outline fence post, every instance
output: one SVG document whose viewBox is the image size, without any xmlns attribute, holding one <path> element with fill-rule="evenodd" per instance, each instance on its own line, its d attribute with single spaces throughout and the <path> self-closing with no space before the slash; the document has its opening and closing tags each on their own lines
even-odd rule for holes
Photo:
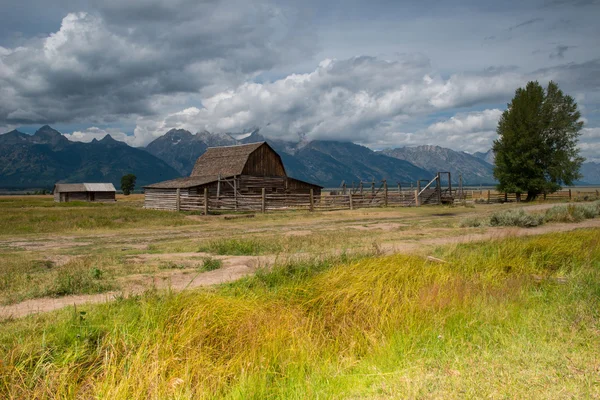
<svg viewBox="0 0 600 400">
<path fill-rule="evenodd" d="M 415 204 L 417 207 L 420 206 L 419 197 L 418 195 L 419 191 L 417 190 L 414 191 L 415 200 Z"/>
<path fill-rule="evenodd" d="M 373 180 L 371 184 L 371 194 L 374 195 L 375 193 L 375 181 Z"/>
<path fill-rule="evenodd" d="M 439 172 L 436 176 L 437 194 L 438 200 L 438 204 L 441 205 L 442 203 L 442 195 L 441 190 L 442 192 L 441 185 L 441 180 Z"/>
<path fill-rule="evenodd" d="M 205 187 L 204 190 L 204 214 L 207 215 L 208 215 L 209 210 L 208 197 L 208 188 Z"/>
<path fill-rule="evenodd" d="M 569 200 L 573 199 L 572 198 L 572 192 L 570 188 L 569 190 Z"/>
<path fill-rule="evenodd" d="M 490 203 L 490 190 L 487 190 L 487 203 Z"/>
<path fill-rule="evenodd" d="M 310 190 L 310 207 L 309 209 L 311 212 L 314 211 L 314 192 L 312 188 Z"/>
<path fill-rule="evenodd" d="M 388 205 L 388 188 L 387 181 L 384 180 L 384 206 L 387 207 Z"/>
<path fill-rule="evenodd" d="M 504 201 L 505 203 L 508 202 L 508 195 L 506 191 L 504 194 Z"/>
<path fill-rule="evenodd" d="M 349 202 L 350 210 L 353 210 L 354 206 L 353 208 L 353 204 L 352 193 L 349 193 Z"/>
<path fill-rule="evenodd" d="M 234 177 L 234 209 L 236 210 L 238 209 L 238 205 L 237 192 L 238 192 L 237 187 L 237 180 L 235 175 Z"/>
<path fill-rule="evenodd" d="M 266 190 L 263 186 L 262 190 L 261 207 L 261 212 L 264 213 L 266 212 Z"/>
<path fill-rule="evenodd" d="M 176 191 L 176 210 L 179 211 L 180 211 L 180 188 L 177 188 Z"/>
</svg>

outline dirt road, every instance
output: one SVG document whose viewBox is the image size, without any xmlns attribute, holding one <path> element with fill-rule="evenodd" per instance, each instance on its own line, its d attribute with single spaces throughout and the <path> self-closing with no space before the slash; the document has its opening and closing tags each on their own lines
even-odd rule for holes
<svg viewBox="0 0 600 400">
<path fill-rule="evenodd" d="M 251 256 L 211 256 L 221 260 L 222 268 L 213 271 L 200 273 L 188 270 L 173 272 L 165 272 L 151 276 L 141 275 L 132 275 L 127 277 L 123 284 L 125 290 L 92 295 L 75 295 L 56 298 L 37 298 L 5 306 L 0 306 L 0 319 L 11 318 L 17 318 L 36 313 L 47 312 L 73 305 L 108 302 L 118 297 L 140 294 L 151 288 L 179 291 L 230 282 L 252 274 L 260 267 L 268 267 L 282 260 L 284 256 Z M 425 253 L 433 247 L 443 245 L 484 241 L 509 237 L 528 236 L 554 232 L 562 232 L 585 228 L 600 228 L 600 219 L 596 219 L 574 224 L 560 224 L 546 225 L 534 228 L 490 228 L 484 233 L 448 237 L 428 238 L 387 243 L 381 245 L 381 251 L 387 254 L 402 253 Z M 184 261 L 189 258 L 203 256 L 203 253 L 168 253 L 166 254 L 142 254 L 134 256 L 137 262 L 177 261 Z M 315 256 L 310 254 L 301 254 L 290 256 L 299 258 Z"/>
</svg>

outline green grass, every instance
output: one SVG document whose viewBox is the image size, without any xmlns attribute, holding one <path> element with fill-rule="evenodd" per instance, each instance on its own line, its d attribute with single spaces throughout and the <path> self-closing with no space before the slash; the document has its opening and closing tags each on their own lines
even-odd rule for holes
<svg viewBox="0 0 600 400">
<path fill-rule="evenodd" d="M 417 256 L 395 256 L 288 264 L 218 288 L 177 294 L 150 292 L 145 295 L 116 302 L 6 322 L 0 326 L 0 398 L 228 398 L 232 399 L 295 398 L 592 398 L 600 397 L 600 354 L 600 231 L 581 230 L 573 232 L 441 248 L 434 253 L 448 263 L 429 263 Z"/>
<path fill-rule="evenodd" d="M 271 254 L 280 252 L 282 249 L 281 245 L 276 241 L 261 240 L 254 238 L 245 239 L 243 238 L 237 239 L 223 239 L 211 241 L 200 247 L 199 252 L 207 252 L 219 255 L 250 255 Z"/>
<path fill-rule="evenodd" d="M 216 270 L 221 268 L 222 266 L 222 262 L 221 260 L 210 257 L 206 257 L 203 259 L 202 266 L 198 269 L 202 272 L 206 272 Z"/>
<path fill-rule="evenodd" d="M 46 297 L 56 297 L 75 294 L 90 294 L 108 291 L 118 287 L 113 278 L 114 273 L 111 269 L 116 263 L 115 259 L 107 256 L 99 257 L 79 257 L 71 260 L 62 265 L 58 265 L 53 261 L 46 259 L 37 259 L 28 254 L 15 252 L 2 254 L 4 262 L 0 271 L 0 304 L 7 304 L 33 298 Z"/>
<path fill-rule="evenodd" d="M 44 198 L 34 197 L 30 199 L 21 197 L 9 198 L 0 198 L 0 236 L 11 236 L 19 234 L 57 233 L 124 229 L 144 227 L 175 226 L 198 224 L 198 221 L 187 219 L 184 214 L 164 211 L 150 210 L 144 210 L 139 202 L 121 201 L 114 203 L 92 203 L 82 202 L 54 203 L 52 198 Z"/>
</svg>

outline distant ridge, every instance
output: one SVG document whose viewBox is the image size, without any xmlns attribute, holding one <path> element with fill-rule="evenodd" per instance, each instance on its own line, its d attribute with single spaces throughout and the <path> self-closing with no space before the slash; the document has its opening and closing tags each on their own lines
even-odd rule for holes
<svg viewBox="0 0 600 400">
<path fill-rule="evenodd" d="M 142 185 L 179 176 L 178 172 L 164 161 L 143 150 L 134 148 L 107 135 L 101 140 L 94 140 L 90 143 L 72 142 L 59 132 L 46 125 L 30 135 L 15 130 L 0 136 L 0 188 L 13 189 L 51 188 L 56 182 L 109 182 L 120 188 L 120 178 L 128 173 L 136 174 L 138 187 Z"/>
<path fill-rule="evenodd" d="M 138 187 L 156 182 L 190 174 L 197 158 L 205 152 L 208 147 L 266 141 L 279 153 L 290 176 L 329 187 L 339 187 L 343 181 L 350 185 L 354 182 L 387 179 L 389 184 L 414 182 L 418 179 L 429 179 L 438 171 L 450 170 L 456 183 L 460 172 L 465 184 L 493 184 L 493 165 L 486 160 L 493 160 L 493 151 L 470 154 L 436 146 L 403 147 L 375 152 L 368 148 L 349 142 L 316 140 L 311 142 L 300 140 L 296 142 L 265 138 L 257 128 L 245 133 L 222 133 L 216 134 L 204 131 L 194 134 L 184 129 L 172 129 L 143 148 L 134 148 L 107 135 L 100 140 L 94 139 L 91 143 L 73 142 L 46 124 L 31 135 L 14 130 L 0 135 L 0 188 L 22 189 L 49 188 L 56 182 L 79 182 L 86 181 L 109 182 L 120 188 L 120 176 L 133 172 L 138 178 Z M 600 163 L 589 162 L 582 165 L 583 178 L 579 184 L 600 184 Z"/>
<path fill-rule="evenodd" d="M 473 155 L 464 152 L 460 152 L 438 146 L 426 145 L 412 147 L 404 147 L 400 148 L 384 150 L 380 153 L 393 157 L 407 161 L 415 165 L 425 169 L 434 174 L 439 171 L 450 171 L 454 182 L 458 182 L 459 175 L 462 175 L 463 183 L 468 184 L 494 184 L 495 180 L 493 176 L 493 166 L 481 159 Z"/>
</svg>

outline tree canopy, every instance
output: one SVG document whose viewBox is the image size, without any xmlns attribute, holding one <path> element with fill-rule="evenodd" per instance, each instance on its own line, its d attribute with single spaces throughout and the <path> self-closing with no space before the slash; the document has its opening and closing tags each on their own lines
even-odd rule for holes
<svg viewBox="0 0 600 400">
<path fill-rule="evenodd" d="M 130 195 L 133 191 L 135 186 L 136 180 L 136 176 L 133 174 L 126 174 L 128 175 L 124 175 L 121 179 L 121 191 L 122 189 L 124 195 Z"/>
<path fill-rule="evenodd" d="M 494 141 L 493 150 L 495 154 L 495 163 L 494 176 L 499 182 L 497 190 L 516 193 L 519 197 L 523 193 L 527 193 L 527 199 L 531 200 L 543 193 L 551 193 L 560 189 L 562 185 L 570 185 L 582 176 L 578 172 L 584 159 L 579 154 L 577 144 L 583 124 L 580 120 L 581 115 L 573 98 L 563 93 L 555 82 L 550 81 L 545 90 L 538 82 L 529 82 L 526 87 L 517 89 L 514 97 L 500 118 L 497 129 L 498 139 Z"/>
</svg>

